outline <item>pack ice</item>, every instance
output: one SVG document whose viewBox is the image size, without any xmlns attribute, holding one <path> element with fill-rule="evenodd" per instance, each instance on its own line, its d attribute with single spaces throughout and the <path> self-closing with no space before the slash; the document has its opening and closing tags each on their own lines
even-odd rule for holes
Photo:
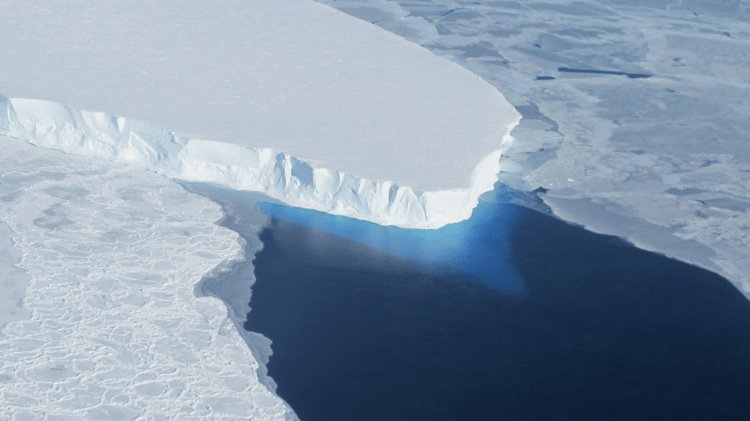
<svg viewBox="0 0 750 421">
<path fill-rule="evenodd" d="M 626 238 L 636 246 L 703 267 L 724 276 L 750 299 L 750 143 L 746 140 L 750 129 L 748 99 L 750 92 L 750 8 L 747 1 L 683 0 L 662 2 L 640 2 L 617 0 L 572 0 L 509 2 L 472 2 L 449 0 L 318 0 L 420 43 L 436 54 L 461 64 L 497 87 L 525 118 L 513 131 L 514 142 L 504 149 L 500 182 L 518 190 L 531 191 L 541 188 L 547 192 L 539 195 L 556 216 L 600 233 Z"/>
<path fill-rule="evenodd" d="M 218 205 L 200 196 L 188 194 L 176 183 L 153 172 L 92 157 L 70 155 L 0 136 L 0 232 L 12 229 L 13 248 L 21 252 L 12 259 L 27 276 L 14 275 L 15 285 L 8 284 L 6 261 L 0 261 L 4 292 L 21 293 L 26 314 L 0 314 L 0 323 L 4 324 L 0 338 L 0 420 L 131 420 L 135 419 L 232 420 L 243 419 L 294 420 L 294 412 L 276 395 L 274 383 L 265 376 L 263 338 L 240 329 L 229 319 L 226 306 L 216 298 L 194 296 L 194 285 L 215 267 L 244 255 L 237 234 L 215 224 L 223 216 Z"/>
</svg>

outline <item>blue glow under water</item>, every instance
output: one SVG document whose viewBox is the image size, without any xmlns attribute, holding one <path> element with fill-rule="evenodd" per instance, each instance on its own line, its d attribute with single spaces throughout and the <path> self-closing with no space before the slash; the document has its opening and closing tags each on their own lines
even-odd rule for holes
<svg viewBox="0 0 750 421">
<path fill-rule="evenodd" d="M 510 241 L 520 212 L 516 207 L 498 207 L 496 203 L 480 202 L 470 219 L 435 230 L 403 229 L 391 226 L 386 227 L 364 221 L 337 216 L 315 211 L 269 203 L 259 203 L 259 210 L 274 218 L 325 232 L 401 259 L 434 266 L 485 284 L 510 296 L 519 297 L 524 296 L 524 284 L 513 264 Z"/>
</svg>

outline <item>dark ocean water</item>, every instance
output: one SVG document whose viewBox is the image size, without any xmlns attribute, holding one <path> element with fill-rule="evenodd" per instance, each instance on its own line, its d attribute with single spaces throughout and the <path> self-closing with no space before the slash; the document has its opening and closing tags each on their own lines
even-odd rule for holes
<svg viewBox="0 0 750 421">
<path fill-rule="evenodd" d="M 750 304 L 729 282 L 713 273 L 632 247 L 617 238 L 593 234 L 540 213 L 514 205 L 483 202 L 469 221 L 433 233 L 387 228 L 310 211 L 271 205 L 260 206 L 274 221 L 260 234 L 265 247 L 254 260 L 256 278 L 246 329 L 262 333 L 273 341 L 269 373 L 279 385 L 277 393 L 291 405 L 303 421 L 368 420 L 748 420 L 750 412 Z"/>
</svg>

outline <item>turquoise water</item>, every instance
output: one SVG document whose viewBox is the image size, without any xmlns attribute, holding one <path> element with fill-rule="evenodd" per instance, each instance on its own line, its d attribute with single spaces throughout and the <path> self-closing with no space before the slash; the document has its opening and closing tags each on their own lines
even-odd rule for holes
<svg viewBox="0 0 750 421">
<path fill-rule="evenodd" d="M 513 297 L 523 297 L 525 293 L 523 281 L 515 269 L 511 249 L 511 239 L 520 213 L 517 207 L 505 207 L 499 210 L 495 203 L 481 201 L 470 219 L 435 230 L 404 229 L 390 226 L 386 227 L 364 221 L 270 203 L 260 203 L 259 209 L 271 217 L 314 230 L 322 231 L 394 257 L 458 275 L 484 284 Z"/>
</svg>

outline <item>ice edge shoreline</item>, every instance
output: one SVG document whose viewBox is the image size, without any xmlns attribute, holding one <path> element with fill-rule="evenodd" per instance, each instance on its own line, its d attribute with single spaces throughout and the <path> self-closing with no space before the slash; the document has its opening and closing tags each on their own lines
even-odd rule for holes
<svg viewBox="0 0 750 421">
<path fill-rule="evenodd" d="M 242 318 L 248 315 L 237 314 L 233 306 L 219 296 L 204 289 L 205 283 L 208 279 L 216 278 L 231 270 L 237 265 L 245 262 L 260 250 L 248 248 L 248 242 L 243 233 L 231 229 L 224 224 L 224 220 L 230 215 L 224 205 L 201 193 L 187 189 L 185 185 L 179 184 L 191 193 L 205 197 L 220 206 L 223 217 L 214 223 L 218 226 L 223 227 L 237 233 L 237 242 L 241 250 L 235 255 L 224 260 L 200 276 L 200 280 L 192 286 L 195 298 L 209 297 L 219 301 L 226 312 L 226 320 L 233 325 L 239 335 L 243 340 L 258 365 L 256 372 L 259 383 L 265 387 L 276 397 L 284 403 L 298 421 L 299 419 L 291 406 L 282 398 L 276 392 L 278 386 L 274 379 L 268 375 L 268 364 L 273 353 L 271 347 L 271 340 L 260 333 L 246 330 L 242 323 Z M 252 286 L 254 279 L 248 286 L 248 292 Z M 248 305 L 248 312 L 251 310 Z"/>
<path fill-rule="evenodd" d="M 228 229 L 222 226 L 221 222 L 227 215 L 222 209 L 220 204 L 213 201 L 208 198 L 202 197 L 198 209 L 204 211 L 199 213 L 195 219 L 214 228 L 219 228 L 219 231 L 213 230 L 214 233 L 223 231 L 223 233 L 230 234 L 228 237 L 224 235 L 219 235 L 218 237 L 214 234 L 213 238 L 223 240 L 223 247 L 221 246 L 222 241 L 213 242 L 207 247 L 199 241 L 188 243 L 194 246 L 199 245 L 203 245 L 198 250 L 206 250 L 210 253 L 205 256 L 197 256 L 197 259 L 191 259 L 191 261 L 198 262 L 199 266 L 182 265 L 180 270 L 175 269 L 173 273 L 182 275 L 173 276 L 171 279 L 163 278 L 166 282 L 156 282 L 155 284 L 164 285 L 173 292 L 180 290 L 190 290 L 190 302 L 193 306 L 182 307 L 179 315 L 185 313 L 185 308 L 189 314 L 191 310 L 195 310 L 199 316 L 203 318 L 205 323 L 201 324 L 196 329 L 196 324 L 186 323 L 187 329 L 177 329 L 177 335 L 172 330 L 170 335 L 174 337 L 187 332 L 195 332 L 193 331 L 207 332 L 211 339 L 209 346 L 193 350 L 191 355 L 195 356 L 202 351 L 207 349 L 211 350 L 218 349 L 222 351 L 221 356 L 229 356 L 233 350 L 228 348 L 229 347 L 241 344 L 242 351 L 252 356 L 249 362 L 241 359 L 237 361 L 240 367 L 249 369 L 253 371 L 253 375 L 248 376 L 251 385 L 240 391 L 230 388 L 229 392 L 238 392 L 228 394 L 229 398 L 234 398 L 239 394 L 243 394 L 242 398 L 247 402 L 249 410 L 256 411 L 266 411 L 265 413 L 269 415 L 267 419 L 282 419 L 287 421 L 298 420 L 298 418 L 291 407 L 281 398 L 275 392 L 275 383 L 267 375 L 267 370 L 266 365 L 268 361 L 267 355 L 264 354 L 262 346 L 269 341 L 260 335 L 255 335 L 242 329 L 235 321 L 232 316 L 232 307 L 218 297 L 195 294 L 195 288 L 206 278 L 216 273 L 232 263 L 245 258 L 247 249 L 244 244 L 243 237 L 238 233 Z M 51 299 L 59 305 L 59 290 L 56 294 L 55 288 L 60 288 L 64 283 L 60 283 L 60 276 L 53 273 L 55 272 L 54 265 L 51 271 L 55 279 L 55 283 L 50 283 L 49 276 L 38 276 L 44 275 L 44 271 L 40 271 L 28 266 L 18 266 L 33 277 L 30 281 L 30 285 L 35 282 L 41 283 L 42 289 L 36 288 L 31 295 L 37 297 L 33 300 L 33 304 L 38 304 L 40 298 L 44 298 Z M 19 332 L 32 333 L 38 332 L 35 330 L 26 330 L 17 328 L 24 325 L 40 323 L 44 324 L 46 310 L 53 307 L 59 310 L 66 306 L 50 306 L 42 306 L 41 310 L 37 307 L 34 307 L 33 313 L 27 321 L 16 321 L 12 323 L 16 328 L 11 335 L 5 338 L 6 344 L 8 340 L 24 340 L 28 339 L 34 341 L 33 336 L 19 335 Z M 223 410 L 220 402 L 211 400 L 214 396 L 209 394 L 203 395 L 199 393 L 200 398 L 196 402 L 201 405 L 207 411 L 214 411 L 215 406 L 218 410 L 210 414 L 218 419 L 237 419 L 235 418 L 227 418 L 226 415 L 232 416 L 233 412 L 228 412 Z M 78 335 L 71 335 L 74 341 L 77 339 L 80 346 L 81 340 L 90 345 L 92 340 L 98 346 L 87 346 L 89 347 L 80 354 L 86 354 L 93 349 L 97 349 L 102 345 L 108 346 L 101 341 L 97 342 L 97 332 L 96 327 L 102 326 L 97 323 L 94 329 L 87 329 L 83 327 L 83 331 L 76 331 Z M 73 408 L 72 411 L 84 411 L 77 414 L 78 418 L 82 417 L 87 418 L 82 413 L 89 414 L 85 411 L 102 411 L 123 409 L 123 411 L 131 409 L 132 405 L 122 405 L 122 402 L 113 403 L 108 401 L 103 401 L 97 404 L 83 408 Z M 80 275 L 80 273 L 68 273 L 61 278 L 67 278 L 71 281 L 74 287 L 77 283 L 79 286 L 72 289 L 67 288 L 68 291 L 73 291 L 72 294 L 85 301 L 85 292 L 90 291 L 100 291 L 97 289 L 90 289 L 84 288 L 80 291 L 77 290 L 80 286 L 79 282 L 84 283 L 87 275 Z M 28 257 L 41 250 L 45 250 L 45 244 L 40 245 L 38 241 L 26 241 L 24 247 L 14 243 L 13 247 L 20 251 L 22 255 Z M 173 189 L 173 192 L 179 194 L 184 193 L 184 187 L 178 183 L 176 184 L 168 178 L 154 173 L 157 180 L 160 179 L 164 180 L 161 185 L 154 186 L 160 193 L 165 187 Z M 26 373 L 30 369 L 49 366 L 50 362 L 59 360 L 55 358 L 49 360 L 30 360 L 28 357 L 31 368 L 26 367 Z M 4 408 L 0 408 L 0 412 L 11 410 L 20 410 L 29 407 L 22 404 L 6 404 Z M 97 373 L 101 374 L 101 370 L 97 371 L 92 369 L 82 369 L 73 368 L 74 375 L 67 377 L 79 377 L 82 372 Z M 130 286 L 142 293 L 151 289 L 148 285 L 136 282 Z M 50 410 L 49 401 L 42 401 L 34 404 L 35 410 Z M 143 306 L 133 305 L 128 306 L 126 302 L 126 309 L 125 313 L 131 315 L 143 308 Z M 133 343 L 127 341 L 123 348 L 114 349 L 118 352 L 124 352 L 120 350 L 124 348 L 126 353 L 131 349 L 134 355 L 143 350 L 134 350 L 128 345 Z M 166 379 L 156 376 L 156 381 L 151 383 L 162 384 L 175 379 L 174 376 Z M 54 410 L 64 413 L 71 410 L 69 407 L 57 407 L 57 402 L 53 402 Z M 147 381 L 155 379 L 149 378 L 145 383 L 141 381 L 133 383 L 128 383 L 128 387 L 142 386 L 144 384 L 151 384 Z M 155 350 L 148 348 L 148 355 L 164 355 L 163 350 Z M 87 173 L 80 173 L 80 165 L 78 172 L 67 173 L 70 174 L 76 174 L 79 179 L 90 177 Z M 130 249 L 130 243 L 123 243 L 118 241 L 121 245 L 125 245 L 118 251 L 122 252 Z M 45 342 L 54 347 L 59 345 L 59 341 L 53 341 L 45 340 Z M 13 378 L 22 383 L 26 380 L 29 380 L 24 377 L 22 369 L 22 376 Z M 151 237 L 138 235 L 139 238 L 148 245 L 148 239 Z M 117 274 L 119 272 L 111 267 L 107 267 L 107 276 L 112 271 Z M 172 375 L 175 371 L 163 371 L 158 374 Z M 74 244 L 72 248 L 77 250 L 76 243 L 76 239 L 66 242 Z M 74 230 L 67 231 L 63 229 L 71 235 L 75 236 L 78 231 Z M 179 209 L 176 213 L 186 212 L 190 215 L 190 211 L 185 209 Z M 238 248 L 226 247 L 227 242 L 232 243 Z M 26 296 L 28 299 L 32 291 L 27 288 Z M 118 360 L 119 363 L 123 361 L 127 364 L 138 364 L 124 360 Z M 221 391 L 224 389 L 218 388 L 214 384 L 213 391 Z M 204 212 L 208 210 L 215 211 L 209 216 Z M 151 321 L 151 317 L 144 318 L 140 316 L 139 320 L 147 320 Z M 218 342 L 214 339 L 218 337 L 221 338 L 229 338 Z M 82 356 L 74 353 L 77 361 L 84 358 L 78 358 Z M 64 210 L 64 215 L 70 215 L 69 209 Z M 130 174 L 127 179 L 139 179 Z M 90 240 L 97 236 L 88 236 L 84 240 Z M 142 396 L 139 393 L 138 398 L 141 398 L 151 396 L 147 394 Z M 171 231 L 162 229 L 161 234 L 168 233 Z M 101 193 L 102 187 L 94 193 L 97 195 Z M 76 303 L 74 299 L 75 303 L 73 308 L 79 308 L 76 304 L 80 304 L 80 300 Z M 80 350 L 75 345 L 71 345 L 71 349 Z M 224 256 L 221 260 L 217 260 L 223 251 Z M 185 415 L 182 411 L 185 407 L 178 409 L 180 414 Z M 237 371 L 235 366 L 235 371 L 227 370 L 231 375 Z M 272 401 L 263 400 L 264 397 L 268 398 L 272 397 Z M 215 213 L 220 213 L 221 218 L 217 219 Z M 123 305 L 115 299 L 114 301 L 118 306 Z M 61 366 L 68 367 L 69 360 Z M 66 378 L 61 379 L 55 379 L 54 382 L 63 381 Z M 161 221 L 168 221 L 170 218 L 161 218 Z M 120 170 L 122 173 L 122 165 L 116 165 Z M 154 226 L 146 226 L 145 229 L 152 229 Z M 79 203 L 74 201 L 68 202 L 67 200 L 63 203 Z M 136 357 L 136 361 L 143 361 L 145 360 Z M 51 195 L 54 204 L 56 196 Z M 109 369 L 110 365 L 106 364 L 105 370 Z M 6 392 L 0 390 L 0 394 L 8 392 L 6 387 Z M 30 230 L 39 233 L 44 231 L 34 230 Z M 179 398 L 172 401 L 173 402 L 177 401 L 182 402 Z M 172 253 L 175 255 L 181 255 L 184 253 Z M 124 294 L 120 294 L 119 299 L 122 299 Z M 107 166 L 106 161 L 102 164 L 97 164 Z M 26 217 L 33 219 L 35 215 Z M 124 296 L 128 299 L 132 294 Z M 255 377 L 255 382 L 251 381 L 253 376 Z M 177 380 L 183 379 L 178 375 Z M 189 203 L 192 204 L 196 203 L 196 200 Z M 145 332 L 152 332 L 146 328 Z M 115 190 L 108 189 L 109 193 Z M 40 192 L 33 196 L 38 197 Z M 206 206 L 205 202 L 210 203 L 210 205 Z M 80 260 L 72 263 L 81 263 Z M 53 328 L 59 325 L 52 324 Z M 181 282 L 181 280 L 186 280 L 189 282 Z M 94 374 L 88 376 L 89 380 Z M 109 185 L 106 181 L 103 185 Z M 186 294 L 182 294 L 183 300 Z M 159 308 L 165 308 L 165 306 L 159 306 Z M 197 389 L 191 389 L 188 391 L 194 391 Z M 40 259 L 31 259 L 31 261 L 38 260 Z M 188 318 L 189 322 L 194 320 Z M 155 199 L 157 202 L 162 199 Z M 72 218 L 77 221 L 79 218 Z M 156 243 L 163 244 L 163 241 Z M 213 265 L 210 259 L 214 260 Z M 42 317 L 38 314 L 41 311 Z M 174 221 L 169 221 L 169 223 L 174 223 Z M 11 229 L 16 228 L 11 225 Z M 155 318 L 159 320 L 159 315 Z M 151 344 L 156 343 L 152 340 Z M 220 375 L 217 379 L 221 380 Z M 190 383 L 186 380 L 185 384 Z M 246 409 L 243 405 L 242 410 Z M 89 312 L 87 316 L 92 315 Z M 161 360 L 158 363 L 163 364 Z M 56 370 L 55 367 L 50 370 Z M 188 376 L 193 373 L 187 373 Z M 178 389 L 182 390 L 180 385 Z M 24 225 L 32 225 L 28 223 Z M 217 323 L 217 315 L 219 320 Z M 79 325 L 87 325 L 85 323 Z M 57 386 L 53 389 L 57 390 Z M 41 302 L 46 302 L 42 299 Z M 52 287 L 51 291 L 48 289 Z M 203 359 L 200 361 L 207 361 Z M 174 215 L 174 213 L 168 215 Z"/>
<path fill-rule="evenodd" d="M 372 181 L 326 168 L 315 168 L 298 158 L 270 148 L 253 149 L 237 145 L 207 140 L 189 139 L 139 121 L 98 112 L 83 111 L 49 101 L 17 98 L 9 99 L 0 94 L 0 134 L 33 144 L 69 153 L 92 156 L 133 165 L 186 181 L 218 183 L 235 189 L 261 192 L 288 205 L 404 228 L 433 229 L 469 218 L 482 193 L 492 190 L 501 168 L 500 162 L 503 146 L 511 141 L 510 132 L 522 118 L 518 112 L 503 134 L 498 132 L 498 149 L 483 158 L 473 170 L 471 186 L 466 189 L 434 191 L 423 191 L 388 181 Z"/>
</svg>

